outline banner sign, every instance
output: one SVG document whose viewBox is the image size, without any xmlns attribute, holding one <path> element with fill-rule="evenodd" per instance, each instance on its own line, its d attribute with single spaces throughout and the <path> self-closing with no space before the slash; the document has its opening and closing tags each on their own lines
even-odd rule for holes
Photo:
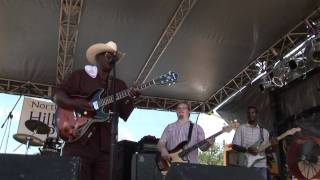
<svg viewBox="0 0 320 180">
<path fill-rule="evenodd" d="M 32 135 L 44 141 L 48 137 L 52 137 L 56 138 L 58 136 L 54 127 L 55 119 L 55 114 L 57 107 L 53 102 L 46 101 L 30 98 L 25 97 L 24 100 L 22 109 L 17 133 L 29 135 Z M 35 132 L 30 131 L 26 126 L 25 123 L 29 120 L 39 121 L 40 125 L 42 123 L 46 125 L 50 128 L 50 132 L 47 134 L 38 134 Z"/>
</svg>

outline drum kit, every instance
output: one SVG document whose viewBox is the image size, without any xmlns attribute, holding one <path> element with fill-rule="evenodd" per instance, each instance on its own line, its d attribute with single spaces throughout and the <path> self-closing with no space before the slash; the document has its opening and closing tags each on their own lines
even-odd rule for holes
<svg viewBox="0 0 320 180">
<path fill-rule="evenodd" d="M 36 120 L 27 120 L 25 123 L 26 128 L 32 132 L 32 134 L 18 133 L 13 135 L 13 138 L 17 141 L 21 143 L 21 145 L 25 144 L 26 145 L 26 149 L 25 154 L 28 154 L 28 149 L 29 151 L 30 146 L 38 146 L 43 148 L 39 148 L 40 152 L 40 154 L 45 156 L 56 155 L 60 156 L 62 145 L 62 143 L 60 139 L 52 137 L 47 137 L 45 141 L 44 141 L 34 135 L 37 135 L 35 134 L 48 135 L 50 131 L 50 127 L 46 124 L 40 121 Z"/>
</svg>

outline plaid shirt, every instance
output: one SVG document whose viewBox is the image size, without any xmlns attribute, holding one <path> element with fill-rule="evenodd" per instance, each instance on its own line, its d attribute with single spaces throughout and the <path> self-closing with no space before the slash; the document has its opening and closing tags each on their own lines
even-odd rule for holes
<svg viewBox="0 0 320 180">
<path fill-rule="evenodd" d="M 188 135 L 190 123 L 190 121 L 186 123 L 179 123 L 177 120 L 176 122 L 169 124 L 165 129 L 159 141 L 163 144 L 165 144 L 167 150 L 169 150 L 169 151 L 173 149 L 182 142 L 188 140 Z M 200 125 L 194 124 L 193 128 L 190 142 L 186 146 L 189 147 L 205 139 L 205 135 L 203 130 Z M 190 152 L 186 158 L 187 161 L 188 159 L 190 163 L 198 163 L 198 159 L 197 158 L 198 154 L 198 150 L 197 150 Z"/>
<path fill-rule="evenodd" d="M 237 129 L 236 130 L 232 143 L 233 144 L 239 145 L 244 147 L 247 148 L 255 144 L 257 141 L 262 140 L 261 137 L 260 126 L 252 127 L 248 124 L 243 124 Z M 262 144 L 264 144 L 268 142 L 269 140 L 269 134 L 267 130 L 263 128 L 263 140 L 264 140 Z M 254 167 L 267 167 L 266 160 L 267 159 L 263 159 L 255 164 Z"/>
</svg>

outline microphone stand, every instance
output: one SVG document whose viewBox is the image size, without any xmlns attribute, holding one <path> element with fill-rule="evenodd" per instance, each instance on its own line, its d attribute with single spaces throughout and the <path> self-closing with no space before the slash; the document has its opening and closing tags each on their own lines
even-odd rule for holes
<svg viewBox="0 0 320 180">
<path fill-rule="evenodd" d="M 16 102 L 14 106 L 9 113 L 7 117 L 1 127 L 2 129 L 8 120 L 13 118 L 13 117 L 12 113 L 15 108 L 17 104 L 20 100 L 22 96 L 22 94 L 21 94 Z"/>
<path fill-rule="evenodd" d="M 118 113 L 116 95 L 116 88 L 115 84 L 116 78 L 116 67 L 115 65 L 117 60 L 117 56 L 115 55 L 112 57 L 111 64 L 113 68 L 113 75 L 111 88 L 113 92 L 112 91 L 113 98 L 112 109 L 111 128 L 111 137 L 110 156 L 110 161 L 109 174 L 109 178 L 107 179 L 112 180 L 113 178 L 113 171 L 115 155 L 116 145 L 116 141 L 118 133 Z"/>
<path fill-rule="evenodd" d="M 3 128 L 6 123 L 10 120 L 11 120 L 12 120 L 13 116 L 12 112 L 13 112 L 16 106 L 20 100 L 22 96 L 22 95 L 21 93 L 18 99 L 13 107 L 9 113 L 3 124 L 1 125 L 1 129 Z M 2 138 L 0 146 L 0 151 L 1 149 L 3 144 L 3 140 L 4 141 L 8 126 L 8 124 L 5 129 L 5 131 Z M 6 140 L 6 144 L 5 151 L 6 152 L 8 141 L 10 133 L 11 125 L 11 121 L 10 121 L 9 126 L 8 135 Z"/>
</svg>

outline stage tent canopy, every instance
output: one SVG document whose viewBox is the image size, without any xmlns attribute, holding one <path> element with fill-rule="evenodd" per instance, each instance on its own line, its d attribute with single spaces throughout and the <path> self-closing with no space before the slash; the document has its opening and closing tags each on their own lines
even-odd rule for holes
<svg viewBox="0 0 320 180">
<path fill-rule="evenodd" d="M 154 87 L 141 92 L 142 96 L 136 100 L 136 105 L 141 108 L 150 108 L 170 110 L 180 100 L 188 100 L 196 111 L 210 111 L 218 104 L 204 106 L 216 91 L 220 89 L 250 63 L 304 19 L 319 7 L 319 0 L 258 0 L 231 1 L 227 0 L 156 0 L 77 0 L 27 0 L 0 0 L 0 92 L 22 94 L 48 98 L 52 93 L 52 89 L 64 76 L 66 71 L 84 67 L 87 63 L 85 55 L 86 50 L 92 43 L 115 41 L 121 51 L 126 53 L 125 59 L 117 65 L 117 75 L 129 85 L 134 81 L 142 82 L 150 80 L 171 70 L 179 73 L 179 80 L 174 86 L 166 87 Z"/>
</svg>

